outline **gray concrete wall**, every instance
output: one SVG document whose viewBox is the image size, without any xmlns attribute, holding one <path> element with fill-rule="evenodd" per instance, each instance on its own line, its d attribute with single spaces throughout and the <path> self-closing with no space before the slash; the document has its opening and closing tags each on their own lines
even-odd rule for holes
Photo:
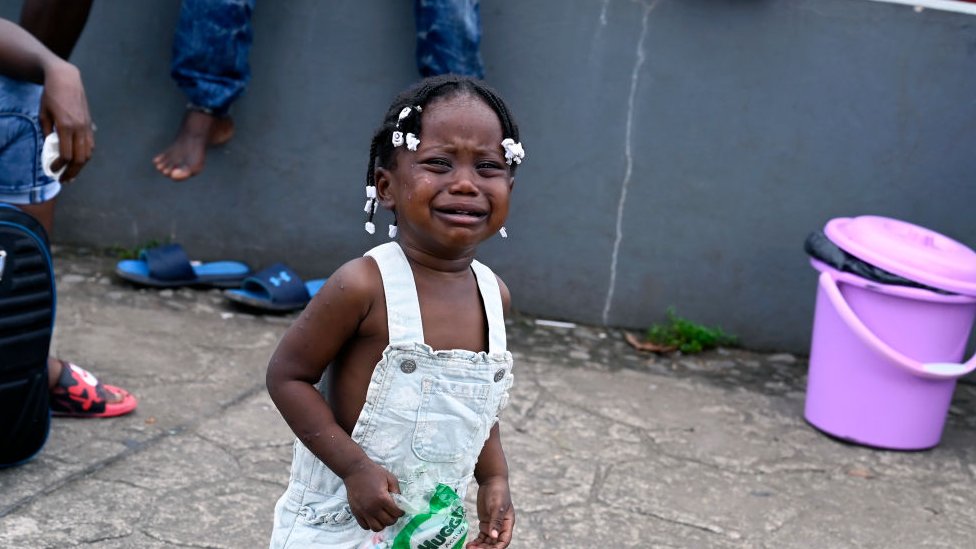
<svg viewBox="0 0 976 549">
<path fill-rule="evenodd" d="M 518 174 L 507 240 L 485 243 L 483 257 L 509 282 L 518 310 L 552 318 L 635 327 L 661 320 L 667 306 L 696 321 L 720 325 L 756 349 L 807 350 L 816 279 L 802 252 L 803 237 L 833 217 L 876 213 L 909 220 L 976 246 L 976 185 L 976 17 L 858 0 L 538 0 L 483 0 L 484 54 L 489 81 L 507 97 L 522 126 L 527 159 Z M 343 262 L 386 238 L 362 233 L 362 189 L 369 137 L 392 96 L 416 77 L 411 3 L 382 0 L 259 0 L 256 12 L 252 87 L 234 109 L 239 135 L 227 146 L 212 153 L 203 175 L 177 185 L 156 174 L 150 160 L 172 138 L 185 101 L 168 77 L 169 49 L 179 1 L 98 0 L 73 60 L 82 68 L 98 129 L 98 153 L 79 180 L 61 198 L 55 240 L 97 246 L 134 246 L 152 239 L 174 239 L 200 258 L 237 257 L 259 266 L 282 259 L 308 277 L 326 275 Z M 0 16 L 16 17 L 20 0 L 0 0 Z"/>
</svg>

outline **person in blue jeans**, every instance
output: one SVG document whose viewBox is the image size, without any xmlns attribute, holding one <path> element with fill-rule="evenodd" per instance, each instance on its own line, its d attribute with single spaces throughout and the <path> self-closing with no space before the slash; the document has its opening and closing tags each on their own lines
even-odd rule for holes
<svg viewBox="0 0 976 549">
<path fill-rule="evenodd" d="M 188 100 L 181 124 L 174 141 L 153 159 L 156 170 L 176 181 L 185 180 L 203 171 L 207 147 L 223 145 L 234 136 L 234 123 L 228 112 L 231 106 L 245 91 L 250 79 L 249 55 L 253 39 L 251 19 L 256 0 L 183 0 L 173 42 L 171 75 Z M 480 9 L 478 0 L 414 0 L 417 41 L 416 57 L 419 72 L 424 77 L 450 73 L 479 78 L 485 77 L 480 51 Z"/>
<path fill-rule="evenodd" d="M 480 23 L 480 9 L 478 0 L 415 0 L 414 5 L 417 40 L 416 53 L 417 66 L 421 76 L 428 77 L 451 73 L 480 79 L 484 79 L 484 68 L 480 53 L 481 28 Z"/>
<path fill-rule="evenodd" d="M 92 0 L 26 0 L 21 11 L 21 26 L 0 18 L 0 202 L 12 204 L 35 217 L 49 234 L 52 230 L 55 199 L 64 184 L 71 182 L 90 159 L 94 146 L 93 124 L 79 70 L 66 60 L 83 30 Z M 56 415 L 83 417 L 108 417 L 129 413 L 138 406 L 135 397 L 122 389 L 101 383 L 89 372 L 69 362 L 49 356 L 47 362 L 52 412 Z M 47 175 L 41 165 L 41 149 L 45 136 L 55 131 L 59 138 L 58 155 L 49 167 L 57 178 Z"/>
</svg>

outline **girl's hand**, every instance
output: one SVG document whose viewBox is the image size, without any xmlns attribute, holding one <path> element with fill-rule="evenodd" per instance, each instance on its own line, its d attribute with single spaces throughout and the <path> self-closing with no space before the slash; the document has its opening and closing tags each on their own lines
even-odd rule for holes
<svg viewBox="0 0 976 549">
<path fill-rule="evenodd" d="M 378 532 L 395 523 L 398 518 L 405 513 L 397 506 L 390 494 L 399 492 L 398 479 L 384 468 L 367 459 L 356 466 L 355 470 L 343 478 L 347 490 L 350 509 L 361 528 Z"/>
<path fill-rule="evenodd" d="M 477 507 L 479 522 L 479 533 L 477 537 L 466 545 L 466 549 L 486 548 L 501 549 L 508 547 L 511 541 L 515 520 L 515 513 L 507 479 L 503 477 L 497 477 L 484 482 L 479 485 Z"/>
</svg>

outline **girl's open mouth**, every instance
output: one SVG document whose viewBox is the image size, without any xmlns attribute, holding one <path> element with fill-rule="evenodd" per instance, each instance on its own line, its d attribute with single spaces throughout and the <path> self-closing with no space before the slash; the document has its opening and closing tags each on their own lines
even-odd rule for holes
<svg viewBox="0 0 976 549">
<path fill-rule="evenodd" d="M 480 222 L 487 217 L 487 212 L 478 208 L 464 207 L 440 207 L 434 208 L 434 212 L 451 223 L 462 224 L 472 224 Z"/>
</svg>

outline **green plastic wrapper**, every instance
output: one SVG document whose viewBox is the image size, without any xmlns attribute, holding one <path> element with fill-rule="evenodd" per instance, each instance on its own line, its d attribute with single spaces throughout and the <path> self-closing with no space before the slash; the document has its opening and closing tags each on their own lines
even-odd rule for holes
<svg viewBox="0 0 976 549">
<path fill-rule="evenodd" d="M 459 495 L 449 486 L 440 483 L 423 501 L 411 501 L 397 494 L 393 494 L 397 503 L 406 513 L 396 524 L 374 535 L 360 546 L 360 549 L 462 549 L 466 540 L 468 528 L 463 503 Z"/>
<path fill-rule="evenodd" d="M 424 511 L 417 514 L 413 514 L 393 540 L 392 549 L 461 549 L 465 541 L 468 528 L 463 503 L 457 493 L 450 486 L 438 484 Z"/>
</svg>

